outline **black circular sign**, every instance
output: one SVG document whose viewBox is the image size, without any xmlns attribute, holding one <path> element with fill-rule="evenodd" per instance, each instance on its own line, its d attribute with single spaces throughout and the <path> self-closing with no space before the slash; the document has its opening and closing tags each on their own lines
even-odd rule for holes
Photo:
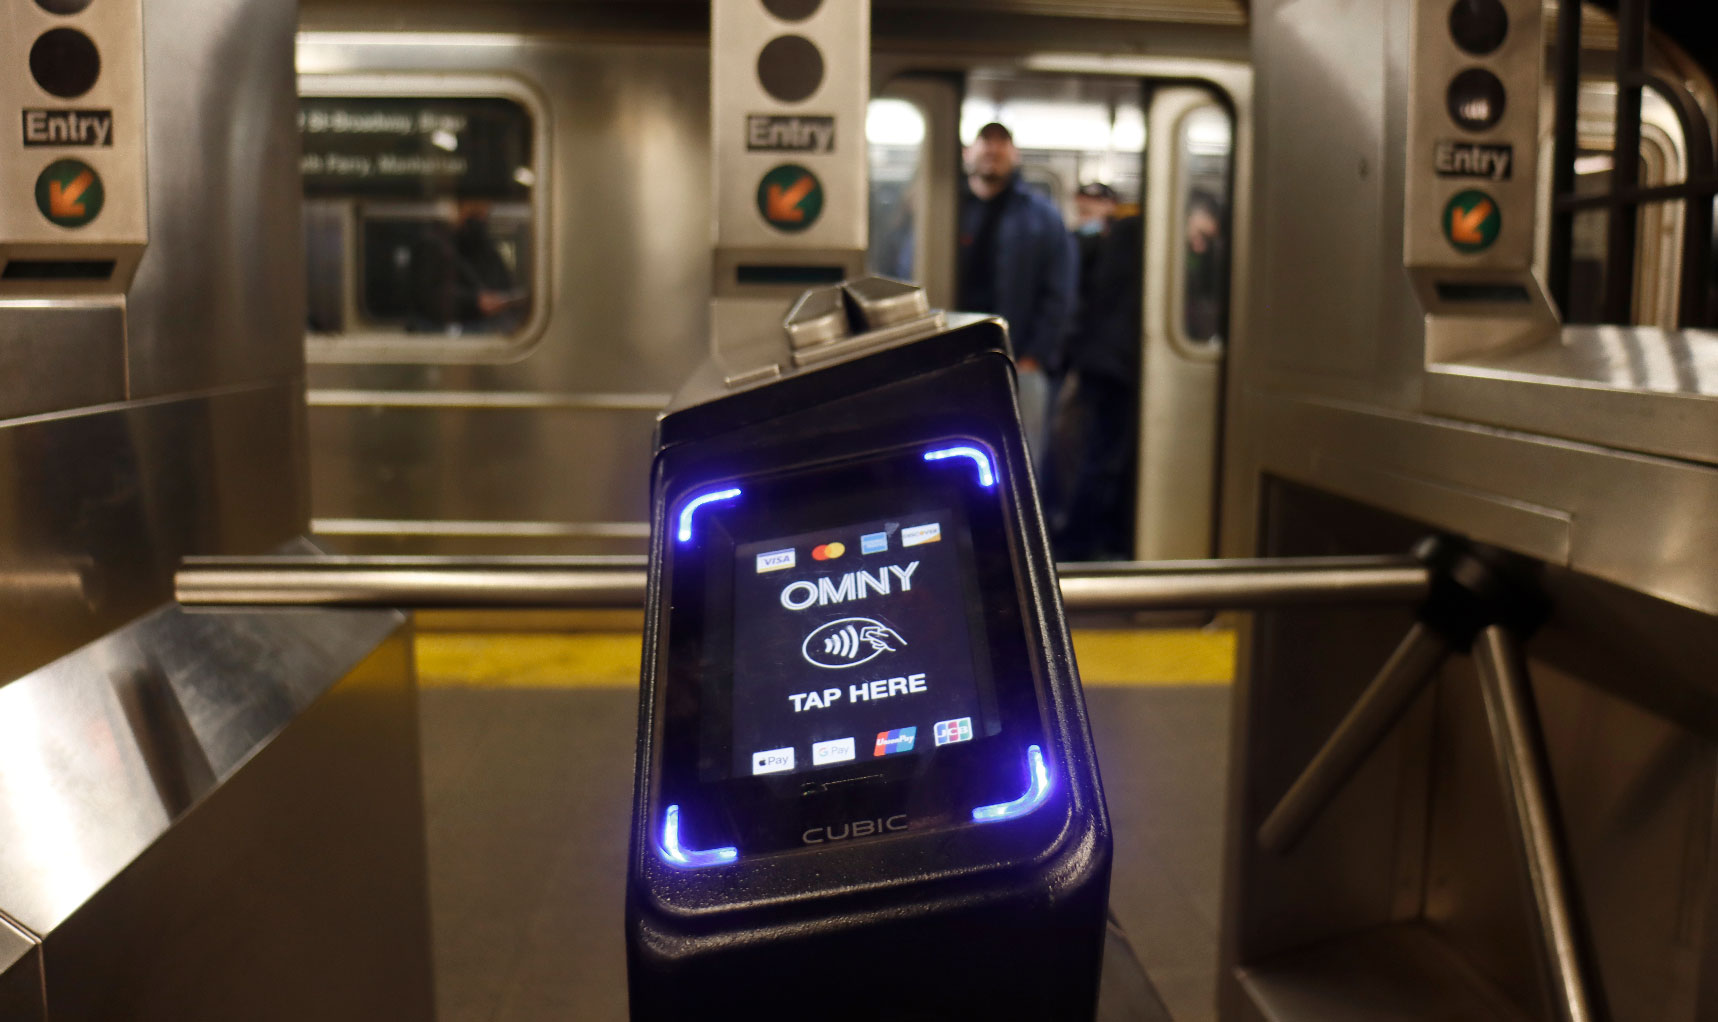
<svg viewBox="0 0 1718 1022">
<path fill-rule="evenodd" d="M 1457 0 L 1449 11 L 1449 30 L 1453 39 L 1461 49 L 1475 56 L 1482 56 L 1492 53 L 1503 43 L 1508 31 L 1508 15 L 1500 0 Z"/>
<path fill-rule="evenodd" d="M 818 90 L 824 77 L 824 61 L 817 46 L 800 35 L 783 35 L 772 40 L 763 47 L 758 56 L 756 68 L 759 82 L 768 94 L 779 101 L 789 103 L 805 100 Z"/>
<path fill-rule="evenodd" d="M 822 0 L 762 0 L 764 6 L 769 13 L 784 21 L 797 22 L 809 17 L 820 8 Z"/>
<path fill-rule="evenodd" d="M 36 0 L 37 5 L 47 12 L 58 15 L 69 15 L 79 13 L 89 6 L 92 0 Z"/>
<path fill-rule="evenodd" d="M 1470 68 L 1461 72 L 1451 81 L 1446 94 L 1446 106 L 1451 117 L 1461 128 L 1474 132 L 1485 131 L 1495 126 L 1504 114 L 1506 103 L 1505 89 L 1495 74 L 1482 68 Z"/>
<path fill-rule="evenodd" d="M 100 57 L 94 43 L 82 32 L 69 28 L 54 28 L 42 34 L 31 48 L 29 58 L 30 70 L 38 84 L 47 92 L 60 98 L 72 98 L 83 95 L 94 85 L 100 73 Z"/>
</svg>

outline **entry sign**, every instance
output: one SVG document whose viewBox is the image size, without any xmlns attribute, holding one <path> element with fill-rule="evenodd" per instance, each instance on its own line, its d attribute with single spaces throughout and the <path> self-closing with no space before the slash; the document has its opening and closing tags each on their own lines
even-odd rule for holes
<svg viewBox="0 0 1718 1022">
<path fill-rule="evenodd" d="M 822 184 L 811 171 L 797 164 L 783 164 L 774 168 L 764 175 L 757 188 L 756 205 L 763 218 L 773 227 L 788 232 L 799 232 L 811 226 L 820 216 L 824 203 Z"/>
<path fill-rule="evenodd" d="M 83 161 L 68 158 L 55 161 L 42 171 L 36 182 L 35 197 L 38 208 L 49 221 L 61 227 L 76 228 L 88 224 L 100 214 L 104 200 L 104 190 L 99 176 L 95 170 Z"/>
<path fill-rule="evenodd" d="M 1513 167 L 1513 145 L 1474 143 L 1455 141 L 1439 141 L 1434 148 L 1434 169 L 1439 177 L 1460 177 L 1487 178 L 1494 181 L 1511 180 Z"/>
<path fill-rule="evenodd" d="M 1501 225 L 1501 214 L 1495 200 L 1486 192 L 1476 189 L 1466 189 L 1451 197 L 1444 210 L 1442 226 L 1446 238 L 1458 251 L 1469 253 L 1483 251 L 1496 241 Z"/>
<path fill-rule="evenodd" d="M 63 147 L 79 146 L 94 147 L 112 147 L 113 113 L 106 109 L 24 109 L 21 116 L 22 141 L 26 147 L 46 146 Z"/>
<path fill-rule="evenodd" d="M 829 153 L 834 151 L 835 118 L 830 116 L 766 115 L 754 114 L 746 117 L 747 150 L 752 151 L 783 151 Z"/>
</svg>

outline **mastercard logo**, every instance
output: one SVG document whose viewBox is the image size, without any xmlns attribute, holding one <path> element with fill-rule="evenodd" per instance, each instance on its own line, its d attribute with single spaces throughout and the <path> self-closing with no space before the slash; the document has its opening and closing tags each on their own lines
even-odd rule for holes
<svg viewBox="0 0 1718 1022">
<path fill-rule="evenodd" d="M 846 547 L 840 541 L 815 546 L 811 552 L 812 559 L 820 561 L 829 560 L 841 557 L 845 553 Z"/>
</svg>

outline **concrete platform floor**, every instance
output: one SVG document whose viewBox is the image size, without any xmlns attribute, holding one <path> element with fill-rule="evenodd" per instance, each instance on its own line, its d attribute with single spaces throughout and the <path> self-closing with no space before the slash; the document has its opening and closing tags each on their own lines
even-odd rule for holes
<svg viewBox="0 0 1718 1022">
<path fill-rule="evenodd" d="M 438 1006 L 441 1022 L 536 1022 L 549 1019 L 625 1020 L 626 1016 L 622 905 L 636 710 L 636 659 L 631 677 L 591 640 L 564 636 L 558 655 L 537 636 L 431 636 L 420 638 L 421 710 Z M 1081 660 L 1117 842 L 1111 908 L 1175 1022 L 1213 1021 L 1228 688 L 1225 684 L 1144 681 L 1123 639 L 1109 639 L 1118 648 Z M 1206 651 L 1159 674 L 1214 673 L 1223 665 Z M 449 659 L 448 640 L 462 645 L 468 662 Z M 1123 667 L 1102 671 L 1106 654 Z M 1120 683 L 1104 683 L 1104 675 L 1129 675 Z M 536 683 L 506 684 L 510 676 Z"/>
</svg>

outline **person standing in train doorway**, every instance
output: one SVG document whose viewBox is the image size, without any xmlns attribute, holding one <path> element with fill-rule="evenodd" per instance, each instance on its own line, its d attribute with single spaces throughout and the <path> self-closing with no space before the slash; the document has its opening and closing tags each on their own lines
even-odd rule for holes
<svg viewBox="0 0 1718 1022">
<path fill-rule="evenodd" d="M 1006 318 L 1018 372 L 1021 417 L 1037 474 L 1044 475 L 1052 374 L 1060 371 L 1063 347 L 1072 316 L 1077 285 L 1077 263 L 1073 243 L 1054 204 L 1025 185 L 1020 174 L 1021 157 L 1008 128 L 994 121 L 982 127 L 966 153 L 968 190 L 959 217 L 958 309 L 995 314 Z"/>
<path fill-rule="evenodd" d="M 1131 557 L 1139 422 L 1143 273 L 1143 220 L 1136 207 L 1121 208 L 1116 191 L 1104 183 L 1088 183 L 1075 196 L 1078 219 L 1073 231 L 1080 257 L 1079 303 L 1067 350 L 1067 372 L 1056 416 L 1054 465 L 1063 484 L 1050 512 L 1053 545 L 1058 560 L 1125 560 Z"/>
</svg>

